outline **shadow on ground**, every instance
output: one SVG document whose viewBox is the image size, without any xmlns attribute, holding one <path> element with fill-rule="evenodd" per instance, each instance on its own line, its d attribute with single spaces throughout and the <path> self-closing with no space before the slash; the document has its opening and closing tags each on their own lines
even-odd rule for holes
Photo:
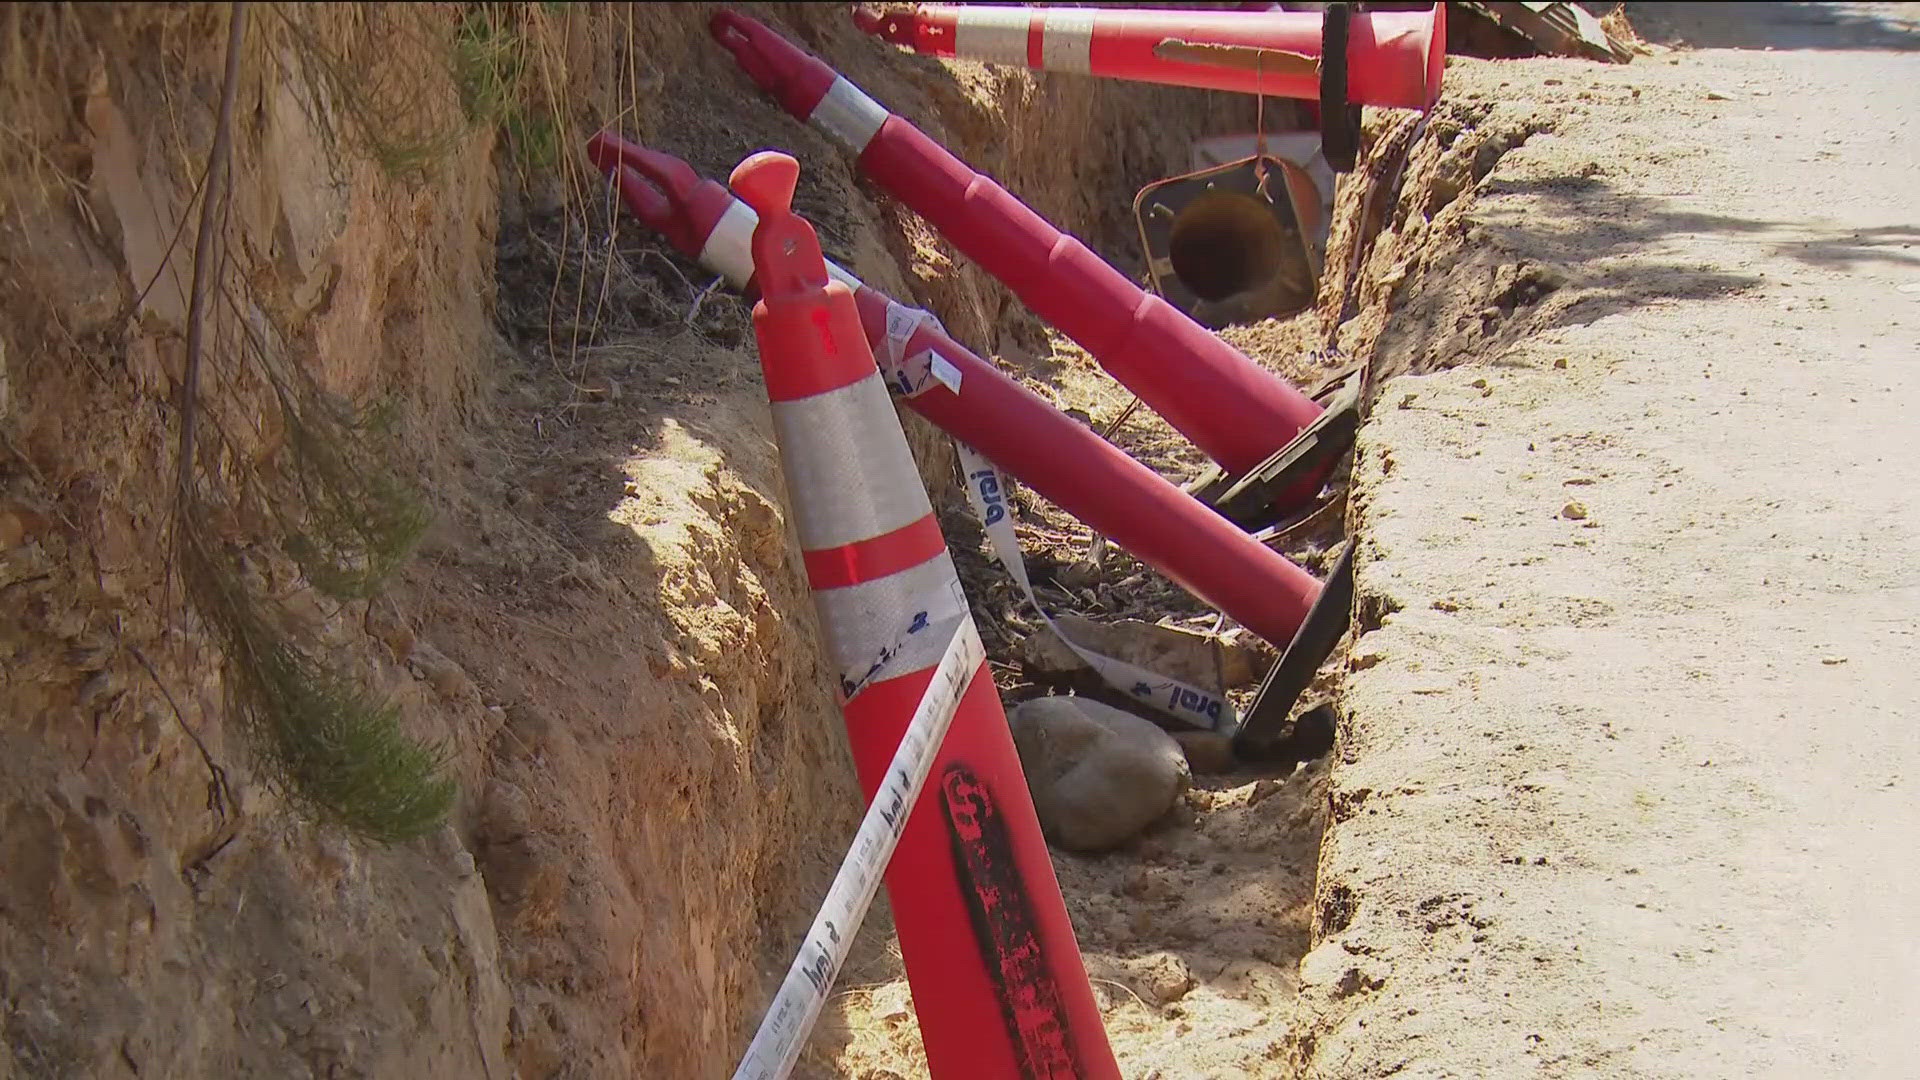
<svg viewBox="0 0 1920 1080">
<path fill-rule="evenodd" d="M 1793 259 L 1814 267 L 1851 270 L 1873 265 L 1920 266 L 1920 226 L 1901 225 L 1835 230 L 1796 220 L 1771 220 L 1680 209 L 1677 199 L 1626 192 L 1598 177 L 1561 177 L 1544 180 L 1506 180 L 1495 177 L 1485 194 L 1517 196 L 1526 201 L 1519 209 L 1492 204 L 1483 217 L 1502 239 L 1523 247 L 1543 243 L 1578 252 L 1589 262 L 1634 252 L 1648 252 L 1660 244 L 1705 235 L 1741 236 L 1769 245 L 1767 254 Z M 1568 223 L 1568 229 L 1552 228 L 1558 222 Z"/>
<path fill-rule="evenodd" d="M 1909 4 L 1865 3 L 1738 2 L 1730 3 L 1629 3 L 1624 6 L 1634 29 L 1647 40 L 1674 47 L 1750 49 L 1908 51 L 1920 49 L 1920 10 Z"/>
</svg>

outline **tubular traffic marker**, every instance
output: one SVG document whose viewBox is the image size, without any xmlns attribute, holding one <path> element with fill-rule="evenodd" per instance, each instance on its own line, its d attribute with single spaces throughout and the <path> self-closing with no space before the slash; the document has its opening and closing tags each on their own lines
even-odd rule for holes
<svg viewBox="0 0 1920 1080">
<path fill-rule="evenodd" d="M 971 621 L 963 621 L 955 630 L 885 772 L 881 788 L 873 795 L 851 846 L 785 977 L 734 1075 L 734 1080 L 784 1080 L 797 1060 L 830 990 L 834 973 L 841 968 L 893 854 L 909 813 L 915 805 L 962 697 L 984 658 L 984 648 Z"/>
<path fill-rule="evenodd" d="M 760 217 L 751 245 L 762 296 L 753 317 L 793 514 L 828 650 L 841 678 L 843 709 L 862 786 L 871 801 L 957 627 L 970 616 L 953 564 L 869 348 L 849 288 L 829 279 L 815 232 L 789 208 L 799 166 L 789 156 L 763 151 L 736 168 L 732 183 Z M 943 1078 L 1006 1077 L 1114 1078 L 1118 1075 L 991 675 L 981 660 L 932 767 L 927 798 L 910 812 L 886 879 L 932 1075 Z"/>
<path fill-rule="evenodd" d="M 1319 63 L 1323 50 L 1322 12 L 1057 8 L 971 5 L 919 5 L 915 11 L 855 11 L 855 20 L 865 32 L 924 54 L 1153 83 L 1313 100 L 1321 98 Z M 1354 105 L 1429 109 L 1441 90 L 1446 36 L 1443 3 L 1425 11 L 1379 11 L 1353 15 L 1348 38 L 1347 99 Z"/>
<path fill-rule="evenodd" d="M 1224 469 L 1237 476 L 1257 467 L 1319 414 L 1318 405 L 1159 298 L 1146 293 L 1077 240 L 1062 233 L 990 179 L 975 172 L 904 119 L 891 113 L 829 67 L 751 18 L 723 10 L 712 17 L 710 28 L 749 76 L 791 114 L 815 125 L 857 154 L 859 167 L 1008 287 L 1044 319 L 1081 344 L 1112 374 Z M 1290 510 L 1311 500 L 1324 477 L 1314 477 L 1281 493 L 1275 506 Z"/>
<path fill-rule="evenodd" d="M 928 322 L 915 322 L 903 343 L 890 342 L 890 321 L 898 334 L 901 305 L 828 260 L 828 276 L 854 290 L 867 341 L 874 350 L 897 348 L 911 358 L 928 352 L 949 364 L 957 374 L 950 382 L 924 378 L 904 390 L 907 405 L 1095 530 L 1278 648 L 1290 641 L 1321 588 L 1311 575 L 1039 397 Z M 589 141 L 589 155 L 600 168 L 616 174 L 627 205 L 637 217 L 666 236 L 673 245 L 744 292 L 751 288 L 753 265 L 749 247 L 757 216 L 719 183 L 701 178 L 681 160 L 602 132 Z"/>
</svg>

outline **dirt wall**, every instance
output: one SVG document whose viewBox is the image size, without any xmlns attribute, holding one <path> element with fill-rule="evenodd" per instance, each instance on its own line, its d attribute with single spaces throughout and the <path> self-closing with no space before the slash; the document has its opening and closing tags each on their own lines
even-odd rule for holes
<svg viewBox="0 0 1920 1080">
<path fill-rule="evenodd" d="M 211 509 L 203 527 L 299 641 L 397 709 L 406 732 L 444 745 L 459 794 L 446 826 L 423 839 L 383 846 L 296 813 L 236 722 L 232 668 L 182 582 L 175 483 L 199 192 L 221 100 L 225 7 L 47 5 L 0 12 L 7 116 L 0 222 L 0 796 L 0 1076 L 258 1075 L 579 1076 L 721 1074 L 729 1065 L 849 835 L 858 804 L 789 529 L 744 309 L 611 209 L 577 148 L 602 123 L 681 155 L 716 177 L 751 150 L 779 145 L 803 158 L 802 202 L 831 251 L 878 285 L 932 307 L 958 336 L 1020 365 L 1048 356 L 1038 323 L 905 215 L 854 180 L 844 156 L 761 101 L 705 34 L 705 6 L 499 6 L 476 33 L 468 9 L 436 5 L 253 6 L 232 107 L 232 172 L 202 324 L 194 485 Z M 1135 258 L 1126 209 L 1138 184 L 1184 168 L 1186 137 L 1246 124 L 1244 101 L 1006 73 L 903 56 L 855 33 L 837 5 L 755 7 L 1123 266 Z M 380 461 L 417 494 L 433 520 L 416 556 L 371 601 L 327 598 L 292 559 L 279 506 L 290 476 L 277 378 L 385 411 Z M 917 426 L 925 472 L 943 477 L 937 439 Z"/>
</svg>

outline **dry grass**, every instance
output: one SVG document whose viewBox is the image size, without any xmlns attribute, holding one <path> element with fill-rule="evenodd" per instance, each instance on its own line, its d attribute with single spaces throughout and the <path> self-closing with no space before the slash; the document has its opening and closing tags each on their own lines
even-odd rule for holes
<svg viewBox="0 0 1920 1080">
<path fill-rule="evenodd" d="M 238 560 L 219 550 L 202 529 L 189 524 L 180 532 L 180 570 L 196 609 L 214 630 L 231 667 L 229 714 L 239 720 L 259 765 L 285 797 L 312 818 L 346 828 L 358 835 L 385 843 L 413 839 L 437 828 L 452 804 L 456 787 L 445 774 L 447 755 L 443 747 L 414 740 L 403 732 L 397 707 L 366 691 L 347 669 L 329 662 L 275 623 L 273 602 L 251 585 Z M 203 519 L 205 511 L 182 512 L 188 523 Z"/>
</svg>

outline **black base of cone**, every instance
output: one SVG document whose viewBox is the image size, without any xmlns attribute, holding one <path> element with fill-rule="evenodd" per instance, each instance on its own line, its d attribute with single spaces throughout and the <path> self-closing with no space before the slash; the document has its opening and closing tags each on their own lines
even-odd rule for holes
<svg viewBox="0 0 1920 1080">
<path fill-rule="evenodd" d="M 1350 625 L 1354 593 L 1354 541 L 1349 541 L 1317 599 L 1281 657 L 1268 672 L 1232 741 L 1235 755 L 1243 760 L 1257 760 L 1274 752 L 1291 710 Z"/>
<path fill-rule="evenodd" d="M 1277 506 L 1275 501 L 1281 494 L 1320 477 L 1325 477 L 1353 444 L 1359 424 L 1359 380 L 1357 375 L 1350 377 L 1329 400 L 1321 415 L 1259 466 L 1229 483 L 1217 480 L 1199 495 L 1221 514 L 1250 532 L 1275 524 L 1289 507 Z"/>
<path fill-rule="evenodd" d="M 1323 31 L 1320 98 L 1323 157 L 1336 172 L 1350 172 L 1356 167 L 1361 141 L 1361 108 L 1351 104 L 1348 85 L 1350 24 L 1355 4 L 1338 2 L 1327 4 L 1323 17 Z"/>
</svg>

